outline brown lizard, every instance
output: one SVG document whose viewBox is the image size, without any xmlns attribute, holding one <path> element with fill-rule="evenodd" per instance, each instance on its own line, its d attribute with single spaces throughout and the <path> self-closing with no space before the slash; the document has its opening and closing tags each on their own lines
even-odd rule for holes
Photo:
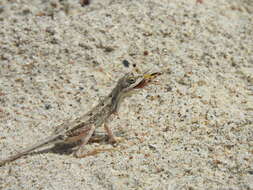
<svg viewBox="0 0 253 190">
<path fill-rule="evenodd" d="M 160 72 L 156 72 L 149 74 L 135 75 L 132 73 L 128 73 L 124 75 L 121 79 L 119 79 L 116 86 L 109 95 L 102 100 L 90 111 L 81 117 L 76 119 L 73 121 L 64 123 L 56 127 L 56 128 L 52 135 L 42 140 L 30 147 L 26 148 L 22 150 L 18 153 L 5 159 L 0 161 L 0 166 L 17 159 L 31 152 L 36 149 L 46 145 L 53 144 L 55 145 L 60 144 L 70 144 L 80 142 L 80 145 L 75 154 L 76 157 L 82 157 L 86 156 L 82 154 L 84 146 L 89 141 L 95 130 L 97 128 L 103 125 L 107 133 L 109 138 L 109 142 L 116 143 L 116 138 L 111 130 L 106 123 L 108 119 L 113 113 L 117 113 L 119 106 L 122 101 L 129 93 L 134 91 L 134 89 L 139 89 L 144 87 L 153 80 L 152 79 L 161 74 Z"/>
</svg>

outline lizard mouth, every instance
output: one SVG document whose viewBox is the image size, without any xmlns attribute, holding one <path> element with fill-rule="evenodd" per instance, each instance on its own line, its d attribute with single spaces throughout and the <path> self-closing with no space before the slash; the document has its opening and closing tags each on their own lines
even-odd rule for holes
<svg viewBox="0 0 253 190">
<path fill-rule="evenodd" d="M 135 89 L 144 88 L 147 84 L 147 83 L 146 79 L 142 79 L 144 80 L 141 80 L 139 84 L 138 84 L 134 87 Z"/>
<path fill-rule="evenodd" d="M 155 78 L 163 73 L 159 72 L 156 72 L 154 73 L 148 74 L 144 74 L 143 77 L 143 79 L 133 88 L 138 89 L 143 88 Z"/>
</svg>

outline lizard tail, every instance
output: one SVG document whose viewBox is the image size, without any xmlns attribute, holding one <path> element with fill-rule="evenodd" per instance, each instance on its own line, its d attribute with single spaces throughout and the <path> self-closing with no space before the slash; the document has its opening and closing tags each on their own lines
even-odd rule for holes
<svg viewBox="0 0 253 190">
<path fill-rule="evenodd" d="M 8 163 L 17 159 L 25 155 L 26 155 L 36 149 L 41 147 L 45 145 L 47 145 L 53 142 L 56 142 L 60 137 L 59 135 L 56 135 L 46 138 L 30 147 L 26 148 L 22 150 L 18 153 L 3 160 L 0 160 L 0 167 L 6 164 L 7 163 Z"/>
</svg>

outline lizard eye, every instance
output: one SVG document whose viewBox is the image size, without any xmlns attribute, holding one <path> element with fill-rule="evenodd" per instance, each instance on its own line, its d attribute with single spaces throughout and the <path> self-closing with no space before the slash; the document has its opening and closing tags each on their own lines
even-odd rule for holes
<svg viewBox="0 0 253 190">
<path fill-rule="evenodd" d="M 129 78 L 128 81 L 128 83 L 132 84 L 135 83 L 136 80 L 133 78 Z"/>
</svg>

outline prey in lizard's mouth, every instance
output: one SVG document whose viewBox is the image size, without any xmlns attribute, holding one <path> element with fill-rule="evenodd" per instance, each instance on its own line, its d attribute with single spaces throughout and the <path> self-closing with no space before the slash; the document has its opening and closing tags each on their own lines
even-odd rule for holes
<svg viewBox="0 0 253 190">
<path fill-rule="evenodd" d="M 138 89 L 143 88 L 155 78 L 163 73 L 159 72 L 156 72 L 154 73 L 149 74 L 145 74 L 144 73 L 143 78 L 139 83 L 140 84 L 138 84 L 133 88 Z"/>
</svg>

